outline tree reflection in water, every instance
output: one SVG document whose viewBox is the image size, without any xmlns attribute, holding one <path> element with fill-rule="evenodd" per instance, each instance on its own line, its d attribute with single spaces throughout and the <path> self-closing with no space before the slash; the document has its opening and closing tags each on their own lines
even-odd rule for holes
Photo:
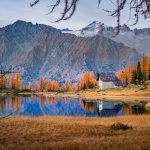
<svg viewBox="0 0 150 150">
<path fill-rule="evenodd" d="M 39 98 L 39 104 L 42 109 L 44 107 L 45 97 L 43 95 L 41 95 L 37 98 Z"/>
<path fill-rule="evenodd" d="M 123 103 L 122 112 L 125 112 L 123 113 L 127 115 L 134 114 L 138 114 L 136 115 L 141 114 L 149 114 L 150 112 L 150 111 L 145 109 L 145 105 L 143 104 L 135 104 L 137 105 L 131 104 L 131 105 L 126 103 L 124 105 Z"/>
<path fill-rule="evenodd" d="M 86 111 L 93 112 L 94 112 L 94 102 L 89 102 L 84 100 L 80 100 L 79 102 L 81 107 Z"/>
<path fill-rule="evenodd" d="M 56 97 L 47 97 L 47 102 L 49 106 L 53 103 L 58 102 L 58 98 Z"/>
<path fill-rule="evenodd" d="M 19 112 L 19 109 L 20 101 L 19 97 L 12 97 L 11 100 L 11 108 L 17 112 Z"/>
<path fill-rule="evenodd" d="M 150 113 L 150 110 L 146 110 L 145 108 L 145 104 L 141 103 L 128 103 L 118 102 L 98 101 L 88 101 L 80 99 L 74 99 L 66 97 L 67 98 L 53 97 L 46 97 L 42 95 L 38 96 L 20 97 L 10 97 L 6 98 L 4 97 L 0 97 L 0 114 L 1 116 L 9 114 L 9 113 L 13 113 L 13 115 L 30 115 L 34 116 L 39 115 L 58 115 L 79 116 L 103 116 L 101 117 L 112 116 L 126 115 L 137 114 L 146 114 Z"/>
<path fill-rule="evenodd" d="M 3 96 L 0 100 L 0 109 L 3 113 L 6 109 L 6 98 L 4 97 Z"/>
</svg>

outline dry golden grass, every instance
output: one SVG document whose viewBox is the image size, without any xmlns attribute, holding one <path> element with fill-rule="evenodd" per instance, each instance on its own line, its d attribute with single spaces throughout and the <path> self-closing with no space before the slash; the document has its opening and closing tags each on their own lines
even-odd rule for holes
<svg viewBox="0 0 150 150">
<path fill-rule="evenodd" d="M 64 97 L 79 98 L 78 97 L 78 95 L 74 92 L 66 92 L 62 93 L 59 93 L 59 96 Z"/>
<path fill-rule="evenodd" d="M 27 117 L 13 117 L 6 119 L 0 121 L 0 150 L 98 150 L 102 149 L 111 150 L 146 150 L 150 149 L 150 115 L 142 115 L 140 116 L 128 116 L 122 117 L 100 118 L 92 118 L 70 117 L 33 117 L 35 118 Z M 129 125 L 133 127 L 133 129 L 122 131 L 121 130 L 117 131 L 110 129 L 110 126 L 115 122 L 121 122 Z"/>
<path fill-rule="evenodd" d="M 60 97 L 58 96 L 65 97 L 78 98 L 78 95 L 74 92 L 31 92 L 33 93 L 29 92 L 24 92 L 26 93 L 17 93 L 20 95 L 34 95 L 32 94 L 37 95 L 41 95 L 49 97 Z"/>
<path fill-rule="evenodd" d="M 144 90 L 143 90 L 139 88 L 121 88 L 123 89 L 118 88 L 120 89 L 115 89 L 101 90 L 103 91 L 99 90 L 94 90 L 88 91 L 90 90 L 85 91 L 81 91 L 80 90 L 79 95 L 83 97 L 83 98 L 88 100 L 88 99 L 92 100 L 99 99 L 114 100 L 125 101 L 129 100 L 127 101 L 150 101 L 150 90 L 149 88 Z"/>
<path fill-rule="evenodd" d="M 150 103 L 149 101 L 146 105 L 145 103 L 145 109 L 150 110 Z"/>
<path fill-rule="evenodd" d="M 116 101 L 116 100 L 123 101 L 150 101 L 150 87 L 144 88 L 146 87 L 138 86 L 140 87 L 136 86 L 130 87 L 130 86 L 126 88 L 118 88 L 103 90 L 90 90 L 80 91 L 76 94 L 75 92 L 42 92 L 26 93 L 28 92 L 23 93 L 19 93 L 19 94 L 30 95 L 30 94 L 41 95 L 51 97 L 60 97 L 58 96 L 64 97 L 77 98 L 81 98 L 89 100 L 95 100 L 100 99 Z"/>
</svg>

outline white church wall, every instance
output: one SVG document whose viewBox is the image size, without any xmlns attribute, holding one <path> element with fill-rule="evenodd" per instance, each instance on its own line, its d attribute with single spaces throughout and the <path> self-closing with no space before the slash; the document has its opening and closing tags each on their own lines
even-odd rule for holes
<svg viewBox="0 0 150 150">
<path fill-rule="evenodd" d="M 114 88 L 115 86 L 113 82 L 111 81 L 100 81 L 99 84 L 100 82 L 99 87 L 99 89 L 105 89 Z"/>
</svg>

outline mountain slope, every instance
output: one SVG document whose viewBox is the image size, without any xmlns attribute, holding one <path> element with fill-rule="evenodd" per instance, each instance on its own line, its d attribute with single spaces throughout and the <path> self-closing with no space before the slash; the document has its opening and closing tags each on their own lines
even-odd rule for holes
<svg viewBox="0 0 150 150">
<path fill-rule="evenodd" d="M 96 21 L 93 22 L 82 29 L 81 30 L 73 31 L 68 30 L 66 31 L 62 31 L 64 34 L 64 32 L 69 33 L 76 34 L 74 35 L 85 37 L 91 37 L 97 35 L 105 36 L 105 37 L 109 38 L 114 41 L 120 43 L 122 43 L 129 47 L 137 49 L 137 50 L 140 56 L 143 52 L 144 53 L 149 56 L 150 56 L 150 28 L 138 29 L 131 30 L 127 25 L 123 25 L 121 28 L 119 35 L 118 35 L 114 37 L 114 36 L 117 31 L 116 27 L 107 26 L 100 22 Z"/>
<path fill-rule="evenodd" d="M 122 64 L 135 64 L 138 60 L 138 55 L 136 50 L 115 42 L 110 39 L 98 35 L 93 37 L 78 37 L 72 34 L 66 34 L 61 32 L 61 31 L 49 26 L 29 23 L 22 21 L 18 21 L 13 24 L 0 29 L 0 53 L 3 53 L 3 62 L 8 62 L 18 67 L 21 71 L 23 75 L 24 80 L 30 80 L 34 78 L 36 80 L 40 75 L 44 75 L 46 79 L 50 78 L 58 81 L 62 83 L 65 79 L 74 82 L 72 79 L 74 79 L 82 73 L 86 71 L 108 71 L 117 69 L 122 68 Z"/>
</svg>

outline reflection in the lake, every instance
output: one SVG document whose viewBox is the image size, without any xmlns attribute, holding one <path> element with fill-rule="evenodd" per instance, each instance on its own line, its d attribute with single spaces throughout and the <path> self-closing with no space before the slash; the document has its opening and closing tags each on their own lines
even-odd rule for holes
<svg viewBox="0 0 150 150">
<path fill-rule="evenodd" d="M 58 98 L 56 97 L 48 97 L 47 100 L 47 102 L 49 106 L 54 103 L 58 101 Z"/>
<path fill-rule="evenodd" d="M 94 112 L 94 103 L 93 102 L 89 102 L 82 100 L 79 101 L 81 107 L 82 107 L 85 111 Z"/>
<path fill-rule="evenodd" d="M 127 115 L 132 114 L 145 114 L 150 113 L 150 111 L 146 110 L 144 104 L 139 103 L 135 105 L 133 104 L 129 104 L 131 105 L 125 104 L 123 105 L 122 110 L 124 113 L 125 114 L 129 114 Z"/>
<path fill-rule="evenodd" d="M 97 101 L 97 107 L 98 115 L 101 116 L 116 116 L 123 115 L 122 111 L 121 111 L 123 104 L 118 102 L 112 102 L 114 103 L 110 102 L 99 101 L 98 103 Z"/>
<path fill-rule="evenodd" d="M 44 116 L 42 115 L 56 116 L 99 116 L 103 117 L 108 116 L 117 116 L 135 114 L 146 114 L 150 113 L 150 111 L 149 110 L 145 110 L 144 104 L 142 103 L 131 104 L 129 103 L 118 102 L 98 101 L 87 101 L 79 99 L 75 99 L 52 97 L 45 97 L 41 95 L 40 96 L 20 97 L 13 97 L 3 98 L 5 97 L 0 98 L 0 115 L 6 115 L 10 113 L 13 113 L 13 115 L 28 116 Z"/>
</svg>

